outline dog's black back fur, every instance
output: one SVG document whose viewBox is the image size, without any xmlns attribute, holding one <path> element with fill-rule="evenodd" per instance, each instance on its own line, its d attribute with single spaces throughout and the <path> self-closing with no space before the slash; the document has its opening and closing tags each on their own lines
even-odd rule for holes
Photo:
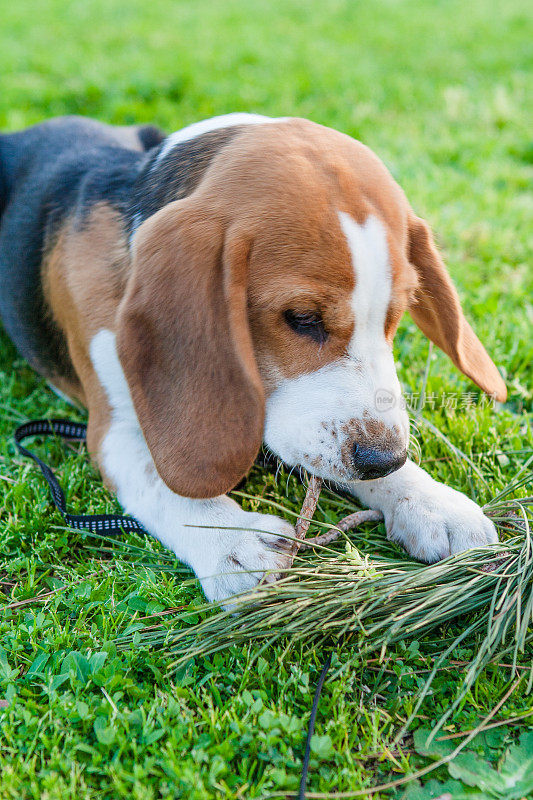
<svg viewBox="0 0 533 800">
<path fill-rule="evenodd" d="M 42 291 L 40 269 L 44 250 L 65 217 L 75 214 L 82 224 L 84 207 L 101 199 L 125 213 L 131 200 L 132 188 L 147 158 L 146 151 L 160 144 L 165 135 L 152 126 L 117 128 L 84 118 L 66 117 L 48 121 L 21 132 L 0 135 L 0 317 L 7 332 L 23 356 L 40 372 L 49 376 L 59 374 L 70 377 L 72 368 L 61 332 L 57 329 L 46 308 Z"/>
</svg>

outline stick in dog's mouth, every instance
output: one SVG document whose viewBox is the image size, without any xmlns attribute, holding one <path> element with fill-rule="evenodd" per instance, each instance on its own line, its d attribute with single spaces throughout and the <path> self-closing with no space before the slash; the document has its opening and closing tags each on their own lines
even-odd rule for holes
<svg viewBox="0 0 533 800">
<path fill-rule="evenodd" d="M 300 550 L 310 549 L 314 546 L 324 546 L 333 542 L 344 532 L 351 530 L 368 521 L 383 521 L 383 515 L 380 511 L 372 510 L 363 510 L 355 512 L 341 519 L 337 524 L 336 528 L 306 540 L 305 538 L 316 509 L 322 488 L 322 480 L 314 476 L 310 476 L 306 494 L 295 527 L 295 539 L 292 550 L 292 560 Z"/>
</svg>

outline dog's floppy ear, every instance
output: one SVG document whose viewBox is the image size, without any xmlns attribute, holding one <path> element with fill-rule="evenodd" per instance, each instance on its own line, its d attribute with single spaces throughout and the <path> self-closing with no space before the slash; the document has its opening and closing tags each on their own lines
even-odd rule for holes
<svg viewBox="0 0 533 800">
<path fill-rule="evenodd" d="M 505 401 L 507 394 L 506 387 L 497 369 L 481 343 L 464 317 L 457 292 L 449 276 L 445 266 L 435 246 L 430 228 L 425 221 L 411 214 L 409 224 L 409 261 L 415 267 L 418 277 L 418 288 L 414 299 L 410 306 L 409 311 L 415 322 L 425 335 L 444 351 L 461 371 L 475 382 L 483 391 L 501 401 Z"/>
<path fill-rule="evenodd" d="M 225 229 L 225 224 L 187 199 L 170 203 L 142 224 L 134 236 L 133 270 L 119 312 L 117 337 L 118 351 L 143 433 L 158 472 L 165 483 L 179 495 L 198 498 L 214 497 L 233 488 L 251 467 L 261 444 L 264 419 L 264 391 L 255 360 L 247 316 L 247 280 L 249 243 L 235 231 Z"/>
</svg>

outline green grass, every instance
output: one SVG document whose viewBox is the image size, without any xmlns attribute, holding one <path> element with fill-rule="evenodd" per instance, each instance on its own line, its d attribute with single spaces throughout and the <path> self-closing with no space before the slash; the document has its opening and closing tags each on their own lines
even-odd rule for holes
<svg viewBox="0 0 533 800">
<path fill-rule="evenodd" d="M 431 355 L 427 395 L 459 394 L 458 408 L 426 407 L 423 413 L 476 465 L 484 480 L 424 426 L 418 433 L 423 465 L 435 476 L 485 502 L 509 483 L 531 452 L 532 279 L 527 260 L 530 250 L 532 140 L 527 75 L 532 29 L 525 0 L 510 0 L 497 6 L 487 0 L 419 2 L 400 0 L 360 3 L 337 0 L 226 2 L 37 0 L 29 6 L 3 3 L 0 39 L 0 130 L 16 129 L 54 115 L 81 112 L 113 123 L 155 122 L 170 131 L 206 116 L 238 110 L 306 116 L 360 138 L 382 157 L 405 190 L 414 208 L 432 223 L 474 327 L 504 373 L 511 393 L 507 404 L 494 412 L 440 352 Z M 322 647 L 282 642 L 261 652 L 255 643 L 191 661 L 177 673 L 168 672 L 171 656 L 134 645 L 117 650 L 118 638 L 146 624 L 169 626 L 179 612 L 183 628 L 201 618 L 201 596 L 190 576 L 144 567 L 132 547 L 97 548 L 98 543 L 64 527 L 49 502 L 44 483 L 34 467 L 17 456 L 10 436 L 18 421 L 45 415 L 74 415 L 25 364 L 3 335 L 0 339 L 0 598 L 0 699 L 0 799 L 144 798 L 256 798 L 296 789 L 312 693 L 325 652 Z M 466 624 L 459 619 L 422 638 L 394 643 L 379 660 L 339 648 L 320 704 L 309 785 L 310 793 L 355 792 L 423 770 L 461 736 L 424 748 L 422 734 L 437 722 L 460 692 L 465 669 L 479 645 L 478 633 L 468 637 L 439 670 L 408 734 L 394 744 L 438 655 Z M 506 666 L 489 664 L 445 726 L 445 735 L 471 731 L 508 695 L 491 722 L 513 720 L 532 709 L 523 682 L 509 695 L 516 676 Z M 82 514 L 117 508 L 81 448 L 63 448 L 52 441 L 42 448 L 56 467 L 72 507 Z M 515 746 L 526 763 L 528 719 L 491 728 L 468 744 L 469 763 L 486 763 L 505 773 Z M 426 366 L 428 344 L 407 317 L 397 337 L 396 354 L 406 390 L 419 391 Z M 273 476 L 255 467 L 246 491 L 297 509 L 305 493 L 295 477 Z M 467 778 L 459 757 L 430 775 L 436 783 L 407 789 L 409 798 L 437 797 L 446 790 L 459 798 Z M 324 498 L 317 519 L 332 522 L 347 511 Z M 479 797 L 521 798 L 494 782 Z M 531 651 L 519 655 L 517 675 L 530 668 Z M 129 536 L 127 542 L 158 551 L 158 546 Z M 403 796 L 404 788 L 374 794 L 379 798 Z M 259 500 L 245 500 L 248 507 L 263 508 Z"/>
</svg>

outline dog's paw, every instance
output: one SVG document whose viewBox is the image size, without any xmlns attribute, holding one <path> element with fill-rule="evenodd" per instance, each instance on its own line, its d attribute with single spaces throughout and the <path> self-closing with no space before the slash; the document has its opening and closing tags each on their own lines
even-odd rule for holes
<svg viewBox="0 0 533 800">
<path fill-rule="evenodd" d="M 494 524 L 486 516 L 478 505 L 463 494 L 445 485 L 432 480 L 430 484 L 426 483 L 423 488 L 406 496 L 397 498 L 384 513 L 388 539 L 399 543 L 416 559 L 429 563 L 433 563 L 453 554 L 474 548 L 496 543 L 498 538 Z"/>
<path fill-rule="evenodd" d="M 276 516 L 257 513 L 243 512 L 243 516 L 236 525 L 240 528 L 235 530 L 221 529 L 212 531 L 211 546 L 202 565 L 196 571 L 207 599 L 230 607 L 232 603 L 224 603 L 231 597 L 251 590 L 261 580 L 272 581 L 292 564 L 292 540 L 295 536 L 294 527 Z"/>
</svg>

